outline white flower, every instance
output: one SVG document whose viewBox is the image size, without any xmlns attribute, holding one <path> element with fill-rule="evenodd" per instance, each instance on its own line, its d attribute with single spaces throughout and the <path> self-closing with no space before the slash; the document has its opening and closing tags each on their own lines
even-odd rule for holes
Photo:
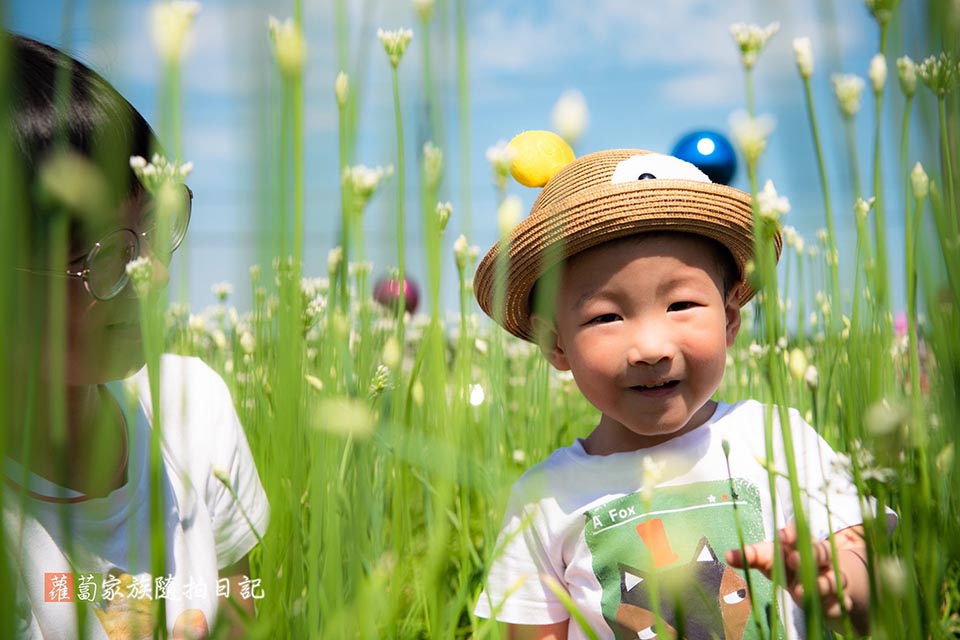
<svg viewBox="0 0 960 640">
<path fill-rule="evenodd" d="M 742 61 L 745 68 L 751 69 L 754 65 L 759 54 L 765 46 L 769 39 L 779 31 L 780 26 L 778 22 L 774 22 L 762 28 L 758 25 L 737 23 L 730 26 L 730 31 L 741 52 Z"/>
<path fill-rule="evenodd" d="M 879 94 L 883 90 L 887 77 L 887 66 L 885 58 L 882 54 L 878 53 L 872 57 L 869 67 L 868 76 L 871 81 L 874 92 Z"/>
<path fill-rule="evenodd" d="M 872 197 L 865 201 L 862 197 L 858 197 L 854 205 L 856 220 L 857 218 L 858 223 L 862 223 L 866 218 L 869 212 L 874 205 L 877 198 Z"/>
<path fill-rule="evenodd" d="M 343 248 L 339 246 L 333 248 L 328 252 L 327 261 L 328 272 L 332 277 L 339 269 L 343 261 Z"/>
<path fill-rule="evenodd" d="M 896 404 L 892 405 L 884 398 L 868 407 L 864 415 L 864 423 L 868 432 L 872 435 L 880 437 L 894 433 L 907 423 L 909 416 L 909 412 L 905 407 Z"/>
<path fill-rule="evenodd" d="M 402 362 L 403 353 L 398 339 L 394 336 L 390 336 L 384 345 L 382 356 L 382 362 L 387 367 L 394 370 L 398 368 Z"/>
<path fill-rule="evenodd" d="M 130 156 L 129 165 L 140 182 L 149 193 L 156 196 L 165 185 L 182 183 L 187 176 L 191 173 L 194 167 L 193 163 L 188 161 L 184 163 L 171 162 L 159 154 L 154 154 L 149 162 L 141 156 Z"/>
<path fill-rule="evenodd" d="M 361 204 L 365 204 L 374 193 L 380 182 L 383 177 L 392 171 L 379 167 L 372 169 L 361 164 L 345 168 L 342 178 L 343 185 L 348 188 Z"/>
<path fill-rule="evenodd" d="M 463 270 L 466 266 L 469 249 L 465 235 L 461 234 L 454 243 L 453 248 L 456 263 L 459 269 Z"/>
<path fill-rule="evenodd" d="M 511 195 L 504 199 L 497 212 L 497 221 L 499 233 L 501 238 L 506 237 L 516 225 L 522 216 L 523 206 L 519 197 Z"/>
<path fill-rule="evenodd" d="M 301 291 L 306 299 L 312 299 L 327 291 L 329 287 L 329 279 L 325 278 L 317 278 L 301 277 Z"/>
<path fill-rule="evenodd" d="M 898 77 L 901 89 L 905 96 L 912 97 L 915 93 L 917 81 L 917 70 L 916 65 L 912 59 L 908 56 L 904 55 L 896 60 L 898 72 Z"/>
<path fill-rule="evenodd" d="M 793 39 L 793 48 L 795 53 L 797 66 L 801 76 L 806 79 L 812 76 L 814 69 L 814 57 L 810 38 L 806 37 L 802 37 Z"/>
<path fill-rule="evenodd" d="M 730 126 L 734 139 L 749 163 L 755 163 L 763 152 L 766 146 L 767 139 L 775 127 L 774 119 L 768 115 L 760 115 L 754 118 L 744 111 L 740 110 L 730 115 Z"/>
<path fill-rule="evenodd" d="M 368 388 L 369 393 L 372 398 L 377 396 L 390 386 L 390 369 L 381 363 L 377 368 Z"/>
<path fill-rule="evenodd" d="M 920 162 L 917 162 L 911 172 L 910 177 L 915 200 L 923 200 L 928 195 L 929 189 L 929 179 Z"/>
<path fill-rule="evenodd" d="M 301 28 L 292 18 L 288 18 L 282 22 L 271 15 L 268 19 L 268 28 L 273 48 L 275 58 L 282 73 L 287 76 L 292 76 L 301 72 L 306 56 L 306 43 Z"/>
<path fill-rule="evenodd" d="M 515 153 L 504 140 L 500 140 L 493 146 L 487 148 L 486 153 L 486 158 L 494 172 L 495 180 L 499 186 L 502 186 L 510 172 L 511 166 Z"/>
<path fill-rule="evenodd" d="M 862 93 L 864 86 L 864 82 L 862 78 L 853 74 L 835 74 L 831 77 L 834 87 L 834 91 L 841 111 L 845 117 L 852 117 L 860 110 Z"/>
<path fill-rule="evenodd" d="M 312 413 L 312 425 L 315 429 L 343 436 L 366 437 L 372 433 L 376 425 L 376 416 L 364 402 L 355 399 L 343 397 L 321 399 L 317 410 Z"/>
<path fill-rule="evenodd" d="M 439 233 L 443 233 L 452 214 L 453 207 L 449 200 L 445 202 L 437 202 L 436 211 Z"/>
<path fill-rule="evenodd" d="M 551 112 L 551 120 L 553 129 L 571 145 L 575 144 L 585 131 L 589 123 L 589 113 L 584 95 L 580 91 L 570 90 L 563 93 L 554 105 Z"/>
<path fill-rule="evenodd" d="M 819 383 L 819 376 L 817 368 L 811 364 L 807 368 L 804 374 L 804 379 L 809 389 L 816 390 Z"/>
<path fill-rule="evenodd" d="M 944 96 L 955 87 L 960 76 L 960 72 L 957 68 L 957 63 L 945 53 L 941 53 L 939 57 L 929 56 L 917 67 L 917 72 L 923 82 L 938 96 Z"/>
<path fill-rule="evenodd" d="M 789 352 L 788 359 L 788 367 L 791 374 L 797 380 L 803 380 L 808 366 L 806 355 L 802 349 L 794 348 Z"/>
<path fill-rule="evenodd" d="M 340 71 L 335 79 L 334 88 L 335 97 L 339 108 L 343 109 L 346 105 L 349 95 L 349 78 L 346 72 Z"/>
<path fill-rule="evenodd" d="M 230 487 L 231 483 L 228 471 L 223 467 L 215 464 L 212 468 L 212 472 L 215 478 L 226 486 Z"/>
<path fill-rule="evenodd" d="M 233 292 L 233 286 L 230 282 L 222 282 L 216 283 L 211 286 L 211 290 L 215 296 L 220 302 L 224 302 Z"/>
<path fill-rule="evenodd" d="M 146 256 L 141 256 L 125 264 L 125 269 L 138 295 L 144 297 L 149 290 L 152 279 L 152 260 Z"/>
<path fill-rule="evenodd" d="M 428 22 L 432 16 L 434 8 L 435 0 L 413 0 L 414 9 L 415 9 L 422 22 Z"/>
<path fill-rule="evenodd" d="M 412 30 L 401 28 L 396 30 L 390 30 L 378 29 L 377 36 L 381 42 L 392 66 L 396 68 L 399 64 L 408 45 L 413 36 Z"/>
<path fill-rule="evenodd" d="M 248 331 L 246 331 L 241 334 L 239 342 L 242 350 L 246 353 L 251 354 L 255 349 L 256 342 L 254 336 Z"/>
<path fill-rule="evenodd" d="M 762 190 L 757 197 L 757 203 L 760 215 L 762 218 L 773 221 L 777 221 L 784 215 L 790 211 L 790 203 L 786 197 L 779 196 L 773 184 L 772 180 L 767 180 Z"/>
<path fill-rule="evenodd" d="M 513 461 L 517 464 L 524 464 L 526 459 L 526 455 L 524 451 L 519 449 L 515 449 L 512 454 Z"/>
<path fill-rule="evenodd" d="M 805 246 L 804 238 L 800 235 L 793 226 L 787 225 L 783 227 L 782 233 L 784 244 L 793 247 L 798 254 L 803 254 Z"/>
<path fill-rule="evenodd" d="M 481 405 L 485 399 L 485 393 L 483 387 L 479 384 L 472 384 L 469 388 L 469 401 L 472 406 L 476 407 Z"/>
<path fill-rule="evenodd" d="M 443 151 L 429 140 L 423 147 L 423 159 L 424 177 L 427 187 L 432 190 L 436 189 L 439 183 L 441 177 L 443 165 Z"/>
<path fill-rule="evenodd" d="M 187 37 L 190 26 L 201 7 L 198 2 L 186 0 L 175 0 L 168 2 L 157 2 L 150 9 L 150 30 L 154 45 L 163 60 L 168 63 L 174 64 L 179 62 L 185 50 Z"/>
</svg>

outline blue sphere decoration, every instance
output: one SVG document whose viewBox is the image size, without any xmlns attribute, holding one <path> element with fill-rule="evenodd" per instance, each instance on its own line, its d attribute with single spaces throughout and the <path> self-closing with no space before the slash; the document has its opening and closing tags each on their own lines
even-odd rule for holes
<svg viewBox="0 0 960 640">
<path fill-rule="evenodd" d="M 671 155 L 693 164 L 706 174 L 712 182 L 726 185 L 730 183 L 736 171 L 737 160 L 734 149 L 727 137 L 718 132 L 710 130 L 696 130 L 685 135 L 674 145 Z"/>
</svg>

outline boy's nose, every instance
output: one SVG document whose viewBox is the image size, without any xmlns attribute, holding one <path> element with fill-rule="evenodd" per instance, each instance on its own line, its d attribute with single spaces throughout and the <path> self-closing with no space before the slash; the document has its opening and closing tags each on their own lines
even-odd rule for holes
<svg viewBox="0 0 960 640">
<path fill-rule="evenodd" d="M 676 350 L 675 345 L 668 332 L 654 323 L 647 323 L 633 330 L 630 344 L 627 353 L 628 362 L 631 366 L 648 365 L 655 365 L 663 361 L 668 361 L 674 357 Z"/>
</svg>

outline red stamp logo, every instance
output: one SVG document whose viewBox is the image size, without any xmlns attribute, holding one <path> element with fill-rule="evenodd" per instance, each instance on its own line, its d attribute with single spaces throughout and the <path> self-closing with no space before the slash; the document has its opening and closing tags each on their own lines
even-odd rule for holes
<svg viewBox="0 0 960 640">
<path fill-rule="evenodd" d="M 74 577 L 72 573 L 44 573 L 44 601 L 49 603 L 64 602 L 74 602 Z"/>
</svg>

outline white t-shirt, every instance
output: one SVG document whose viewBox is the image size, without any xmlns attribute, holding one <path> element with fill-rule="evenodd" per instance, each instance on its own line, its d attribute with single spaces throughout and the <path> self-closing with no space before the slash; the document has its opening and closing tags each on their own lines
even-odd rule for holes
<svg viewBox="0 0 960 640">
<path fill-rule="evenodd" d="M 550 584 L 566 592 L 600 638 L 652 638 L 653 589 L 660 593 L 660 613 L 668 622 L 679 618 L 674 605 L 681 603 L 687 638 L 756 637 L 758 618 L 764 637 L 778 637 L 769 630 L 769 611 L 779 601 L 778 616 L 789 637 L 804 637 L 802 612 L 785 593 L 772 596 L 772 584 L 757 571 L 750 571 L 752 591 L 748 592 L 743 573 L 724 564 L 725 551 L 738 547 L 737 520 L 746 544 L 772 539 L 775 531 L 795 519 L 788 480 L 778 474 L 772 502 L 765 452 L 765 405 L 748 400 L 734 405 L 719 403 L 714 415 L 703 426 L 652 448 L 603 456 L 588 455 L 579 440 L 526 472 L 514 486 L 497 550 L 475 614 L 515 624 L 545 625 L 572 618 Z M 794 410 L 790 410 L 790 426 L 803 505 L 812 535 L 822 540 L 834 531 L 862 523 L 860 497 L 846 474 L 836 471 L 838 456 Z M 788 470 L 780 427 L 774 415 L 774 468 L 785 475 Z M 575 620 L 570 619 L 569 638 L 587 638 Z M 722 442 L 729 442 L 729 473 Z"/>
<path fill-rule="evenodd" d="M 5 488 L 3 520 L 5 543 L 20 577 L 20 617 L 24 638 L 71 638 L 77 636 L 77 606 L 86 606 L 87 638 L 140 637 L 152 628 L 150 613 L 151 597 L 165 600 L 168 631 L 212 629 L 217 616 L 219 570 L 240 561 L 258 542 L 252 527 L 263 536 L 270 511 L 250 450 L 223 379 L 199 359 L 164 354 L 161 361 L 162 487 L 166 536 L 166 576 L 151 576 L 149 462 L 153 416 L 146 368 L 129 379 L 107 385 L 123 407 L 129 431 L 128 482 L 105 497 L 72 504 L 56 504 L 28 497 L 22 511 L 18 490 Z M 27 489 L 47 496 L 68 497 L 80 495 L 30 473 Z M 22 467 L 10 459 L 5 460 L 7 476 L 20 483 Z M 215 466 L 226 472 L 240 502 L 213 473 Z M 143 616 L 141 629 L 131 628 L 131 611 Z M 63 531 L 64 516 L 71 534 Z"/>
</svg>

